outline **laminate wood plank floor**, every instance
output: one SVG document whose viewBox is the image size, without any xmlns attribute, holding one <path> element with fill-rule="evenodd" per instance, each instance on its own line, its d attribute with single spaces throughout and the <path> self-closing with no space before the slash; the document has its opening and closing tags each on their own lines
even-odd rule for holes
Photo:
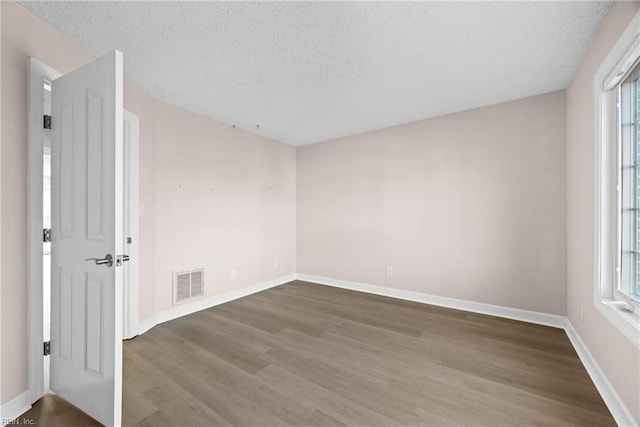
<svg viewBox="0 0 640 427">
<path fill-rule="evenodd" d="M 277 426 L 443 426 L 588 425 L 615 426 L 614 420 L 594 386 L 563 330 L 461 311 L 296 281 L 156 326 L 148 332 L 124 343 L 124 392 L 123 423 L 128 426 Z"/>
</svg>

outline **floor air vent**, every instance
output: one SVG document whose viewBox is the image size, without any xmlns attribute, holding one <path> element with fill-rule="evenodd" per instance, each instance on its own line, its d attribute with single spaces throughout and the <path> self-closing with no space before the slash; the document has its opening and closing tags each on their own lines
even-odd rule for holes
<svg viewBox="0 0 640 427">
<path fill-rule="evenodd" d="M 176 272 L 174 273 L 173 294 L 173 304 L 176 305 L 204 296 L 204 269 L 195 269 L 193 270 Z"/>
</svg>

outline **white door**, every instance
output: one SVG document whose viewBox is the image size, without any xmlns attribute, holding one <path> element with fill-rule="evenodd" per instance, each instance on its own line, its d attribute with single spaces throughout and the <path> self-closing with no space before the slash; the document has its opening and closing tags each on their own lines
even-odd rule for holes
<svg viewBox="0 0 640 427">
<path fill-rule="evenodd" d="M 122 52 L 114 51 L 52 82 L 52 229 L 51 390 L 105 425 L 119 425 L 121 421 L 122 376 L 122 268 L 117 265 L 117 257 L 123 254 L 122 209 L 123 63 Z"/>
</svg>

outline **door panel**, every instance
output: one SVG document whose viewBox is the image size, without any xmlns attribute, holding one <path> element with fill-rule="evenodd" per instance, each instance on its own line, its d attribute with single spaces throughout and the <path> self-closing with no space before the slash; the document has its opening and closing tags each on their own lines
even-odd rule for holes
<svg viewBox="0 0 640 427">
<path fill-rule="evenodd" d="M 73 207 L 73 201 L 74 163 L 77 159 L 74 155 L 74 146 L 75 144 L 73 132 L 74 114 L 74 100 L 70 99 L 60 110 L 59 117 L 59 128 L 60 135 L 59 142 L 56 146 L 59 150 L 59 166 L 58 170 L 61 181 L 59 189 L 59 197 L 60 209 L 59 213 L 60 221 L 60 237 L 66 238 L 70 238 L 74 236 L 75 214 Z"/>
<path fill-rule="evenodd" d="M 51 355 L 51 390 L 106 425 L 120 425 L 121 410 L 122 365 L 122 268 L 115 263 L 116 256 L 123 253 L 122 224 L 122 53 L 115 51 L 53 81 L 52 89 L 52 300 Z M 93 259 L 103 259 L 108 253 L 113 257 L 113 265 L 97 264 Z"/>
</svg>

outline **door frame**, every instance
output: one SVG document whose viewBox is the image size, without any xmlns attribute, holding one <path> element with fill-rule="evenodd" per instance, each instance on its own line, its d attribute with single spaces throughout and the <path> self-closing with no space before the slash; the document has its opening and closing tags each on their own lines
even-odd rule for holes
<svg viewBox="0 0 640 427">
<path fill-rule="evenodd" d="M 138 314 L 139 296 L 139 191 L 139 117 L 125 109 L 123 117 L 125 122 L 123 126 L 124 132 L 123 146 L 124 158 L 123 167 L 125 175 L 125 183 L 128 183 L 128 188 L 125 188 L 125 193 L 128 197 L 124 204 L 128 207 L 129 215 L 125 219 L 129 226 L 129 235 L 124 235 L 125 246 L 124 254 L 130 255 L 130 262 L 124 263 L 123 294 L 123 339 L 129 339 L 138 335 L 139 325 Z M 126 238 L 131 237 L 132 243 L 127 245 Z"/>
<path fill-rule="evenodd" d="M 43 194 L 43 170 L 44 130 L 43 123 L 44 109 L 43 105 L 45 80 L 51 81 L 61 76 L 60 72 L 30 56 L 28 66 L 28 149 L 27 196 L 27 259 L 28 301 L 27 313 L 28 353 L 28 383 L 29 403 L 33 404 L 50 390 L 44 390 L 43 315 L 43 270 L 42 266 L 43 208 L 42 204 Z M 129 338 L 137 335 L 138 328 L 139 246 L 139 218 L 138 214 L 139 178 L 139 117 L 124 109 L 124 120 L 129 123 L 131 131 L 129 161 L 130 180 L 129 197 L 131 234 L 134 244 L 130 245 L 130 257 L 129 265 L 131 281 L 124 286 L 128 292 L 123 292 L 125 301 L 122 310 L 127 309 L 125 330 L 134 333 L 130 336 L 122 335 Z"/>
</svg>

